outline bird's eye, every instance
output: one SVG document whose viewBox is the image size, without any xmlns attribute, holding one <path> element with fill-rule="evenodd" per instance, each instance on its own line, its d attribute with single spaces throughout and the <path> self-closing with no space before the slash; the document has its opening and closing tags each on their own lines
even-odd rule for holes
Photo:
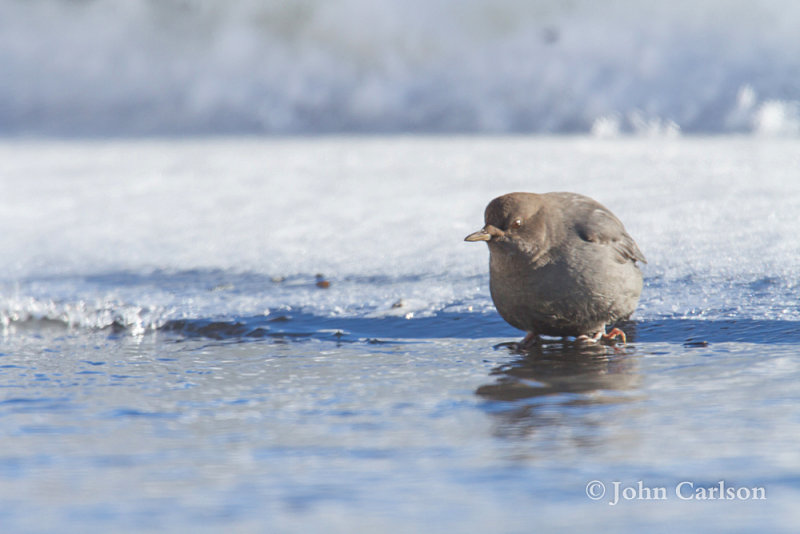
<svg viewBox="0 0 800 534">
<path fill-rule="evenodd" d="M 511 223 L 510 228 L 513 229 L 517 229 L 521 227 L 522 225 L 522 220 L 520 219 L 516 219 Z"/>
</svg>

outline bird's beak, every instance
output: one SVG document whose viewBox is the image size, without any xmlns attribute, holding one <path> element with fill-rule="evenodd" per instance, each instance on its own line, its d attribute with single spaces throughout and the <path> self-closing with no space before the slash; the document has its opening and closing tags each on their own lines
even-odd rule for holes
<svg viewBox="0 0 800 534">
<path fill-rule="evenodd" d="M 480 230 L 470 234 L 466 236 L 465 241 L 472 242 L 485 241 L 489 242 L 492 238 L 492 234 L 489 233 L 486 228 Z"/>
</svg>

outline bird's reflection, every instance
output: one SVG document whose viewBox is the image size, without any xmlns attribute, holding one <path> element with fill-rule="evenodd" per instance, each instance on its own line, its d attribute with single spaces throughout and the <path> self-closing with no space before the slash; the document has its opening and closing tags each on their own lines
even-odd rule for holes
<svg viewBox="0 0 800 534">
<path fill-rule="evenodd" d="M 602 345 L 560 341 L 554 343 L 538 345 L 529 351 L 520 354 L 518 359 L 495 368 L 489 375 L 497 377 L 496 383 L 482 386 L 477 390 L 477 394 L 488 399 L 506 401 L 564 393 L 589 393 L 597 391 L 610 391 L 629 390 L 637 386 L 637 377 L 634 372 L 633 350 L 613 348 Z"/>
<path fill-rule="evenodd" d="M 490 402 L 489 411 L 498 418 L 497 434 L 507 437 L 528 435 L 542 426 L 562 424 L 571 418 L 569 408 L 625 402 L 638 398 L 639 386 L 641 379 L 637 371 L 637 356 L 634 348 L 630 346 L 617 347 L 566 341 L 553 341 L 538 345 L 524 353 L 519 353 L 517 358 L 493 369 L 490 374 L 495 382 L 478 387 L 476 394 Z"/>
</svg>

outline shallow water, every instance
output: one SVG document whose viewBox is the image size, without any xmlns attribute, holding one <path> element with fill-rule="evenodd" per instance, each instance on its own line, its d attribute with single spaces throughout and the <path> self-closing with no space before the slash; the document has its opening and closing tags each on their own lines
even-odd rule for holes
<svg viewBox="0 0 800 534">
<path fill-rule="evenodd" d="M 577 347 L 556 342 L 525 356 L 492 345 L 505 339 L 440 338 L 347 342 L 314 338 L 300 341 L 234 339 L 221 341 L 163 333 L 134 338 L 101 332 L 72 332 L 45 325 L 5 340 L 0 369 L 3 387 L 0 521 L 8 532 L 47 532 L 68 527 L 86 532 L 151 530 L 168 531 L 430 531 L 548 531 L 564 526 L 632 531 L 703 527 L 702 531 L 791 531 L 797 520 L 795 503 L 800 494 L 800 464 L 796 444 L 800 428 L 798 344 L 719 343 L 691 348 L 672 342 L 634 342 L 623 348 Z M 736 488 L 765 488 L 766 500 L 680 501 L 673 489 L 684 480 L 698 486 L 717 486 L 720 480 Z M 633 487 L 640 479 L 647 487 L 668 489 L 666 501 L 624 500 L 612 506 L 614 481 Z M 586 497 L 586 485 L 595 479 L 607 485 L 608 495 L 597 502 Z"/>
<path fill-rule="evenodd" d="M 335 140 L 212 140 L 172 142 L 14 142 L 3 144 L 1 224 L 11 230 L 0 235 L 0 320 L 0 523 L 4 532 L 107 531 L 212 532 L 519 532 L 587 529 L 616 531 L 793 532 L 798 522 L 800 410 L 800 308 L 797 304 L 799 187 L 793 179 L 800 152 L 794 140 L 722 139 L 651 140 L 404 138 Z M 502 344 L 522 337 L 495 313 L 487 291 L 487 250 L 460 241 L 479 225 L 483 207 L 493 194 L 518 189 L 583 191 L 600 199 L 619 215 L 648 257 L 642 300 L 623 347 L 588 346 L 550 339 L 526 355 Z M 734 498 L 705 499 L 722 482 Z M 663 182 L 679 171 L 681 188 Z"/>
</svg>

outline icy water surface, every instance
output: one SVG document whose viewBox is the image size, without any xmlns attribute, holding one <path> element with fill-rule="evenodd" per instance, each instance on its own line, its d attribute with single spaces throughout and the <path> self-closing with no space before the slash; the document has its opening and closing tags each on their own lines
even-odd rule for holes
<svg viewBox="0 0 800 534">
<path fill-rule="evenodd" d="M 0 524 L 3 532 L 547 532 L 565 528 L 616 531 L 794 532 L 800 518 L 795 504 L 800 496 L 800 309 L 797 303 L 800 145 L 789 139 L 657 139 L 415 138 L 333 139 L 112 142 L 6 142 L 0 146 L 0 222 L 6 230 L 0 237 Z M 523 335 L 503 322 L 490 304 L 486 247 L 462 242 L 464 235 L 480 227 L 483 207 L 494 195 L 514 190 L 575 190 L 595 197 L 619 215 L 648 258 L 641 306 L 627 330 L 628 346 L 582 346 L 553 339 L 526 355 L 500 345 Z"/>
<path fill-rule="evenodd" d="M 797 444 L 799 428 L 797 344 L 722 343 L 693 348 L 666 342 L 633 343 L 624 349 L 578 348 L 555 343 L 526 356 L 491 348 L 502 339 L 437 339 L 366 342 L 245 340 L 223 341 L 160 334 L 135 338 L 98 333 L 76 333 L 46 326 L 4 342 L 1 369 L 3 386 L 0 520 L 7 532 L 100 531 L 393 532 L 485 531 L 510 532 L 548 531 L 559 527 L 665 531 L 676 528 L 721 532 L 761 530 L 790 532 L 797 521 L 796 501 L 800 493 Z M 737 488 L 765 488 L 766 500 L 691 501 L 678 498 L 674 488 L 685 480 L 699 487 L 715 487 L 720 481 Z M 628 500 L 613 505 L 613 482 L 635 487 L 640 480 L 649 487 L 668 489 L 666 500 Z M 586 487 L 592 480 L 607 484 L 608 494 L 595 502 L 587 497 Z"/>
</svg>

